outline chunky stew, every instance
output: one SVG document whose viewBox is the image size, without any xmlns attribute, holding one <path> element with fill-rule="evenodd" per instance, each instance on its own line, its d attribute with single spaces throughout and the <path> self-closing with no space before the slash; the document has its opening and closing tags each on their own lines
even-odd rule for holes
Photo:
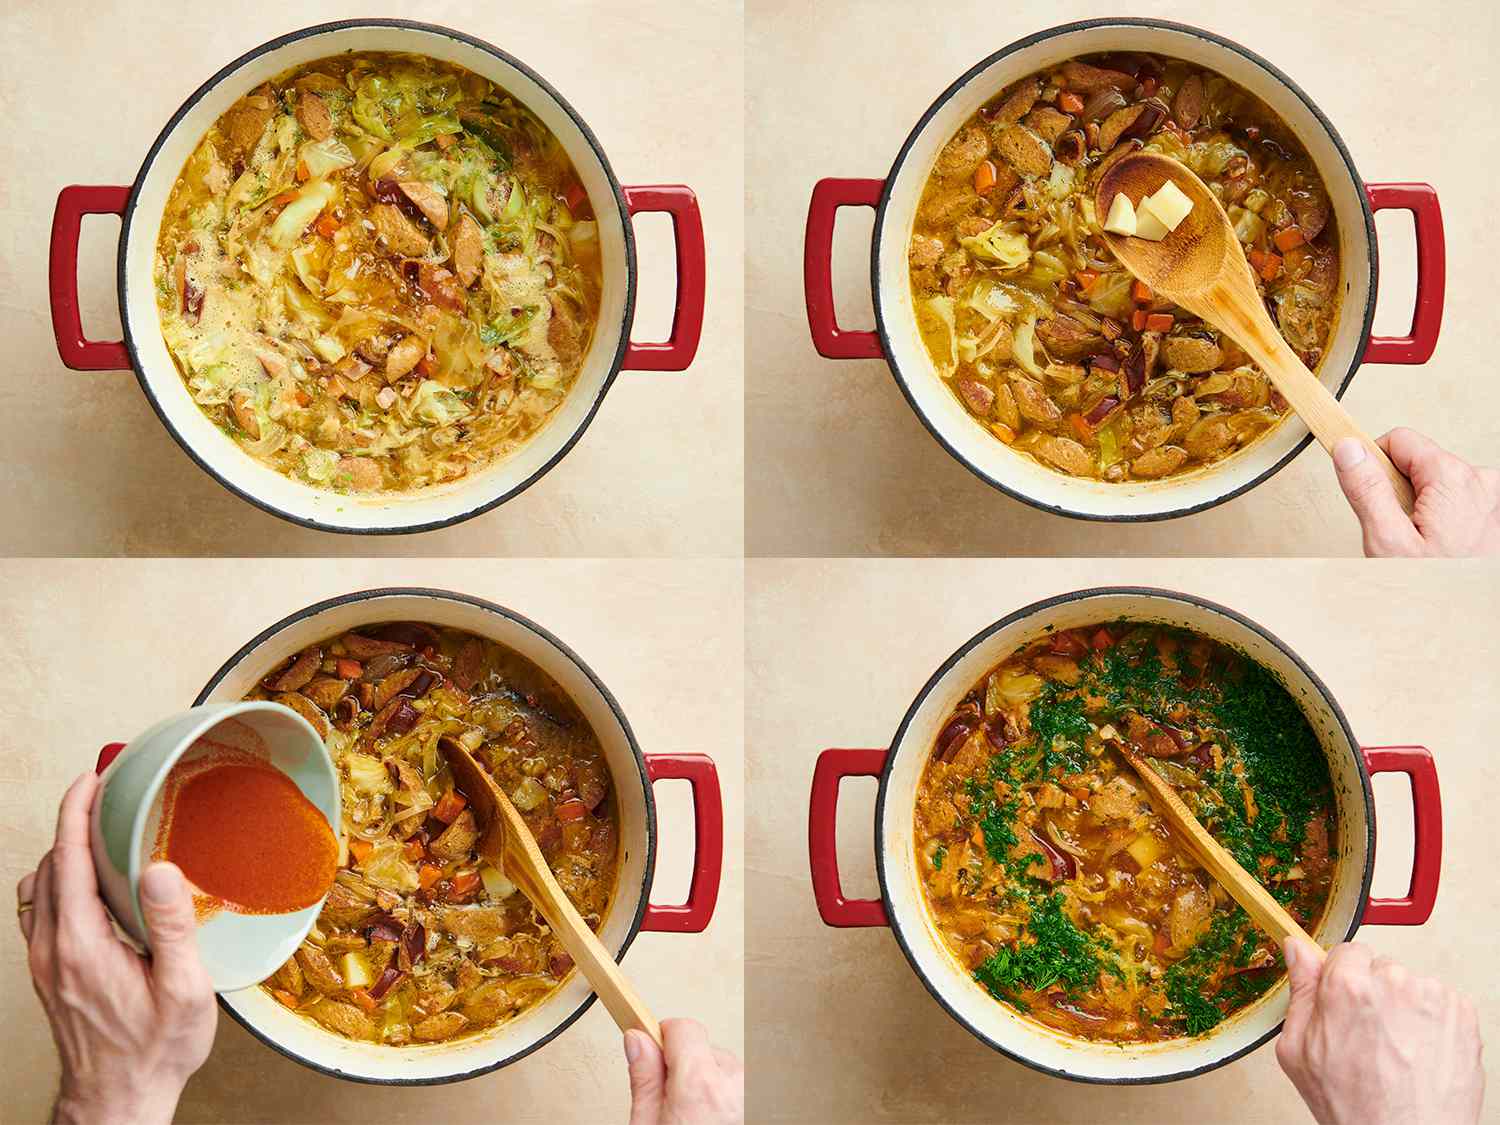
<svg viewBox="0 0 1500 1125">
<path fill-rule="evenodd" d="M 574 385 L 595 329 L 601 281 L 597 226 L 576 172 L 558 141 L 527 108 L 489 81 L 457 66 L 414 55 L 358 52 L 299 66 L 245 94 L 213 125 L 184 165 L 166 206 L 154 266 L 163 336 L 192 397 L 213 422 L 262 463 L 310 485 L 345 492 L 404 491 L 457 479 L 515 451 L 543 427 Z"/>
<path fill-rule="evenodd" d="M 1330 778 L 1319 741 L 1295 701 L 1272 673 L 1238 653 L 1205 637 L 1161 626 L 1116 621 L 1090 629 L 1062 631 L 1023 647 L 973 686 L 939 734 L 919 785 L 914 846 L 927 906 L 947 948 L 992 996 L 1052 1028 L 1090 1040 L 1141 1042 L 1204 1034 L 1275 985 L 1285 970 L 1278 947 L 1194 860 L 1152 809 L 1132 770 L 1112 747 L 1127 745 L 1148 758 L 1210 832 L 1309 930 L 1315 930 L 1330 892 L 1336 834 Z"/>
<path fill-rule="evenodd" d="M 264 986 L 283 1004 L 343 1036 L 391 1045 L 444 1041 L 501 1023 L 546 997 L 572 972 L 572 960 L 526 897 L 499 870 L 477 859 L 478 824 L 440 754 L 441 740 L 456 739 L 490 771 L 530 826 L 558 882 L 588 923 L 597 930 L 609 906 L 616 880 L 619 820 L 611 779 L 595 734 L 581 713 L 550 678 L 518 655 L 476 635 L 409 621 L 362 628 L 311 646 L 270 672 L 249 698 L 270 698 L 300 712 L 323 735 L 342 778 L 342 805 L 348 853 L 309 938 Z"/>
<path fill-rule="evenodd" d="M 1228 211 L 1273 319 L 1290 346 L 1315 370 L 1328 346 L 1338 311 L 1339 239 L 1325 186 L 1292 131 L 1254 96 L 1214 72 L 1157 55 L 1113 54 L 1072 60 L 1009 87 L 968 120 L 940 152 L 921 199 L 909 247 L 910 282 L 918 323 L 935 368 L 974 419 L 999 440 L 1063 474 L 1114 482 L 1163 478 L 1217 462 L 1276 427 L 1288 406 L 1235 342 L 1134 281 L 1106 249 L 1092 195 L 1102 171 L 1125 154 L 1144 149 L 1178 159 L 1206 181 Z"/>
</svg>

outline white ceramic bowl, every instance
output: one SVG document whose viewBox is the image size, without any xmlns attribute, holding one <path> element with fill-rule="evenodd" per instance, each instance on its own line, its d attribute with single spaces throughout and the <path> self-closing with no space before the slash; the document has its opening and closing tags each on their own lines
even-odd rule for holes
<svg viewBox="0 0 1500 1125">
<path fill-rule="evenodd" d="M 201 737 L 259 755 L 286 774 L 342 835 L 339 782 L 324 744 L 308 721 L 287 707 L 266 700 L 202 705 L 161 721 L 125 745 L 111 745 L 101 755 L 102 791 L 91 814 L 91 846 L 102 894 L 119 924 L 142 946 L 150 947 L 139 899 L 139 876 L 152 859 L 163 810 L 164 783 L 175 764 L 204 757 L 211 749 L 196 745 Z M 295 912 L 250 915 L 221 909 L 196 927 L 195 940 L 216 991 L 241 989 L 265 979 L 288 958 L 307 935 L 321 907 L 319 903 Z"/>
<path fill-rule="evenodd" d="M 915 323 L 906 256 L 922 188 L 941 148 L 973 113 L 1011 83 L 1076 56 L 1107 51 L 1153 52 L 1193 62 L 1224 75 L 1261 98 L 1292 128 L 1317 166 L 1329 192 L 1341 237 L 1342 311 L 1318 376 L 1340 396 L 1362 362 L 1423 363 L 1431 354 L 1440 328 L 1444 269 L 1442 224 L 1435 191 L 1422 184 L 1364 184 L 1331 121 L 1287 75 L 1246 48 L 1201 29 L 1159 20 L 1110 18 L 1069 24 L 1033 34 L 997 51 L 966 72 L 933 103 L 910 133 L 885 180 L 822 180 L 815 190 L 809 213 L 804 264 L 809 322 L 818 352 L 830 358 L 885 358 L 910 405 L 940 444 L 983 480 L 1011 496 L 1055 514 L 1106 521 L 1144 521 L 1192 514 L 1230 499 L 1270 477 L 1311 441 L 1307 428 L 1295 415 L 1244 451 L 1210 467 L 1160 481 L 1110 483 L 1067 476 L 1007 447 L 978 425 L 935 372 Z M 1417 307 L 1410 336 L 1399 338 L 1371 338 L 1378 272 L 1373 211 L 1388 207 L 1412 210 L 1416 223 L 1419 263 Z M 840 329 L 834 321 L 829 257 L 835 209 L 856 204 L 877 208 L 871 258 L 871 284 L 878 330 L 865 333 Z"/>
<path fill-rule="evenodd" d="M 383 533 L 431 530 L 473 517 L 521 492 L 560 460 L 581 436 L 620 369 L 684 370 L 693 358 L 701 329 L 704 294 L 704 254 L 701 222 L 693 192 L 682 186 L 621 188 L 594 134 L 565 100 L 541 76 L 499 48 L 446 28 L 400 20 L 355 20 L 307 28 L 268 42 L 233 61 L 204 83 L 174 115 L 151 147 L 132 188 L 69 186 L 60 195 L 52 233 L 50 284 L 54 327 L 63 362 L 80 369 L 134 369 L 143 390 L 166 428 L 200 467 L 241 498 L 300 525 L 341 532 Z M 167 197 L 187 157 L 217 118 L 247 92 L 290 67 L 349 51 L 405 51 L 455 63 L 494 81 L 530 108 L 562 144 L 577 170 L 598 219 L 604 285 L 595 335 L 573 390 L 537 435 L 512 456 L 457 481 L 409 493 L 373 496 L 345 495 L 297 482 L 255 461 L 212 423 L 193 400 L 172 360 L 161 333 L 151 267 Z M 637 274 L 630 215 L 643 211 L 670 212 L 678 241 L 679 284 L 672 340 L 659 344 L 630 343 Z M 121 213 L 118 288 L 124 343 L 86 341 L 82 336 L 77 307 L 76 278 L 78 224 L 85 213 Z"/>
<path fill-rule="evenodd" d="M 915 797 L 922 771 L 938 733 L 972 685 L 1015 650 L 1049 632 L 1125 618 L 1188 628 L 1239 650 L 1275 673 L 1303 708 L 1327 755 L 1337 808 L 1337 867 L 1327 910 L 1314 936 L 1325 946 L 1351 938 L 1362 923 L 1414 925 L 1427 921 L 1436 897 L 1441 859 L 1441 803 L 1432 756 L 1419 747 L 1361 748 L 1337 703 L 1309 667 L 1272 634 L 1231 610 L 1192 596 L 1164 590 L 1120 587 L 1078 591 L 1027 606 L 988 627 L 961 647 L 931 678 L 908 710 L 889 750 L 828 750 L 820 758 L 813 783 L 809 832 L 814 891 L 823 920 L 833 926 L 889 925 L 913 968 L 936 1000 L 957 1020 L 992 1048 L 1039 1070 L 1073 1080 L 1120 1084 L 1170 1081 L 1206 1072 L 1253 1050 L 1278 1032 L 1288 1004 L 1284 980 L 1205 1036 L 1148 1044 L 1092 1043 L 1055 1031 L 994 1000 L 949 952 L 933 926 L 924 903 L 913 847 Z M 1370 775 L 1391 770 L 1411 775 L 1417 841 L 1410 890 L 1403 899 L 1370 899 L 1376 836 Z M 834 834 L 839 779 L 859 775 L 879 775 L 875 835 L 881 900 L 850 901 L 840 892 Z"/>
<path fill-rule="evenodd" d="M 643 755 L 616 700 L 583 661 L 554 636 L 518 614 L 488 602 L 441 590 L 390 589 L 360 592 L 313 605 L 274 624 L 245 645 L 209 681 L 196 700 L 197 704 L 237 700 L 283 661 L 310 644 L 363 625 L 408 620 L 467 630 L 509 647 L 549 674 L 580 708 L 598 736 L 613 780 L 620 820 L 621 850 L 616 893 L 598 935 L 618 960 L 639 931 L 701 932 L 715 909 L 722 855 L 722 812 L 717 777 L 711 760 L 700 754 Z M 576 972 L 548 997 L 507 1023 L 474 1036 L 445 1043 L 392 1047 L 344 1039 L 287 1010 L 262 989 L 252 988 L 220 996 L 222 1007 L 255 1036 L 285 1055 L 324 1073 L 359 1081 L 399 1085 L 431 1084 L 469 1079 L 515 1061 L 555 1038 L 579 1017 L 595 998 L 586 980 Z M 656 848 L 656 811 L 650 783 L 667 777 L 689 780 L 694 792 L 696 855 L 689 899 L 684 905 L 659 906 L 649 903 Z"/>
</svg>

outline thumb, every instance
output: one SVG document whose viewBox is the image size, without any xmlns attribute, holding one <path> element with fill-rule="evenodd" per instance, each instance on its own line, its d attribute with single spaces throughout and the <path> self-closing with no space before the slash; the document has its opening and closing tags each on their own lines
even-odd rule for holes
<svg viewBox="0 0 1500 1125">
<path fill-rule="evenodd" d="M 155 980 L 186 976 L 184 969 L 196 973 L 199 957 L 195 939 L 196 919 L 191 892 L 179 868 L 172 863 L 158 862 L 149 866 L 141 876 L 140 898 L 153 960 L 152 975 Z"/>
<path fill-rule="evenodd" d="M 1413 553 L 1419 544 L 1420 537 L 1410 519 L 1402 508 L 1391 485 L 1377 460 L 1369 455 L 1363 443 L 1354 438 L 1342 438 L 1333 446 L 1332 455 L 1341 488 L 1361 525 L 1367 554 Z"/>
<path fill-rule="evenodd" d="M 1290 990 L 1290 1000 L 1282 1035 L 1294 1042 L 1299 1042 L 1314 1010 L 1322 963 L 1317 950 L 1301 937 L 1290 936 L 1285 939 L 1283 948 Z"/>
<path fill-rule="evenodd" d="M 628 1067 L 632 1104 L 629 1125 L 655 1125 L 660 1116 L 665 1092 L 666 1072 L 665 1060 L 660 1048 L 646 1033 L 638 1029 L 630 1029 L 624 1033 L 624 1046 Z"/>
</svg>

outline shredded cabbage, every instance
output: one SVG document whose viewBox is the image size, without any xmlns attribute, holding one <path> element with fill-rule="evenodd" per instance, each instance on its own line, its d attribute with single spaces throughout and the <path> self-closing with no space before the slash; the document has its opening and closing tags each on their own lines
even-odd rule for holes
<svg viewBox="0 0 1500 1125">
<path fill-rule="evenodd" d="M 336 137 L 331 136 L 320 141 L 309 141 L 300 148 L 299 159 L 306 169 L 310 179 L 319 179 L 343 168 L 350 167 L 356 163 L 356 159 L 350 148 Z"/>
<path fill-rule="evenodd" d="M 1012 358 L 1017 365 L 1032 375 L 1041 376 L 1042 370 L 1035 358 L 1035 325 L 1038 317 L 1035 311 L 1028 311 L 1014 331 L 1012 349 Z"/>
<path fill-rule="evenodd" d="M 1012 270 L 1024 268 L 1031 257 L 1030 245 L 1024 232 L 1014 229 L 1013 225 L 1002 220 L 997 222 L 981 234 L 960 239 L 961 245 L 973 256 L 979 260 L 996 264 L 1003 269 Z"/>
<path fill-rule="evenodd" d="M 419 386 L 413 400 L 413 412 L 419 418 L 432 425 L 444 425 L 456 421 L 468 413 L 468 407 L 458 395 L 448 388 L 432 380 L 425 380 Z"/>
<path fill-rule="evenodd" d="M 289 247 L 298 240 L 306 229 L 333 198 L 334 190 L 333 184 L 324 179 L 311 180 L 297 196 L 282 210 L 273 223 L 268 237 L 272 246 L 284 249 Z"/>
<path fill-rule="evenodd" d="M 953 299 L 945 296 L 934 296 L 919 303 L 917 307 L 918 328 L 927 340 L 934 356 L 947 356 L 946 362 L 940 364 L 940 374 L 946 378 L 956 369 L 958 362 L 956 318 Z"/>
</svg>

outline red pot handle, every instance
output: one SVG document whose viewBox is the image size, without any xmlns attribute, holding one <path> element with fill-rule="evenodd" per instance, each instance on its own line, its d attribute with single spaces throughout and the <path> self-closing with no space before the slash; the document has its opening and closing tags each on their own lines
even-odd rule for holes
<svg viewBox="0 0 1500 1125">
<path fill-rule="evenodd" d="M 99 753 L 96 763 L 96 774 L 102 774 L 124 749 L 126 744 L 122 743 L 112 743 L 103 747 Z"/>
<path fill-rule="evenodd" d="M 1362 358 L 1366 362 L 1397 364 L 1422 364 L 1432 356 L 1439 335 L 1445 294 L 1445 237 L 1439 201 L 1434 188 L 1422 183 L 1366 184 L 1371 210 L 1401 209 L 1413 214 L 1417 255 L 1417 282 L 1413 317 L 1409 335 L 1402 337 L 1371 337 Z"/>
<path fill-rule="evenodd" d="M 82 218 L 88 214 L 124 214 L 130 186 L 71 185 L 63 188 L 58 197 L 51 234 L 49 266 L 49 294 L 54 333 L 59 354 L 66 367 L 77 370 L 127 370 L 131 365 L 123 341 L 89 341 L 83 335 L 78 296 L 77 270 L 78 247 Z"/>
<path fill-rule="evenodd" d="M 846 206 L 877 206 L 884 186 L 884 180 L 826 178 L 817 183 L 812 194 L 807 221 L 804 249 L 804 283 L 806 311 L 815 348 L 820 355 L 833 359 L 881 358 L 883 353 L 877 332 L 843 330 L 837 325 L 831 278 L 832 243 L 837 209 Z"/>
<path fill-rule="evenodd" d="M 667 779 L 686 779 L 690 784 L 694 800 L 695 854 L 693 872 L 687 901 L 683 904 L 662 906 L 648 903 L 641 927 L 643 931 L 686 933 L 697 933 L 706 930 L 714 912 L 719 891 L 723 856 L 723 814 L 721 790 L 713 760 L 702 754 L 646 754 L 647 775 L 651 782 Z"/>
<path fill-rule="evenodd" d="M 622 368 L 630 370 L 683 371 L 692 363 L 700 340 L 705 306 L 706 273 L 704 236 L 701 216 L 695 193 L 683 184 L 622 187 L 630 216 L 644 212 L 666 212 L 671 216 L 676 252 L 677 287 L 671 335 L 667 341 L 659 343 L 628 343 Z"/>
<path fill-rule="evenodd" d="M 1440 790 L 1433 757 L 1425 747 L 1395 747 L 1361 748 L 1369 773 L 1400 772 L 1409 775 L 1412 788 L 1415 839 L 1412 876 L 1406 897 L 1394 899 L 1369 899 L 1363 913 L 1362 924 L 1419 925 L 1427 921 L 1433 909 L 1439 883 L 1442 847 L 1442 820 Z"/>
<path fill-rule="evenodd" d="M 889 752 L 883 749 L 827 749 L 819 756 L 814 773 L 810 802 L 808 844 L 814 897 L 824 924 L 835 927 L 872 927 L 890 924 L 882 900 L 851 900 L 843 897 L 838 868 L 836 833 L 839 786 L 845 776 L 880 776 Z"/>
</svg>

